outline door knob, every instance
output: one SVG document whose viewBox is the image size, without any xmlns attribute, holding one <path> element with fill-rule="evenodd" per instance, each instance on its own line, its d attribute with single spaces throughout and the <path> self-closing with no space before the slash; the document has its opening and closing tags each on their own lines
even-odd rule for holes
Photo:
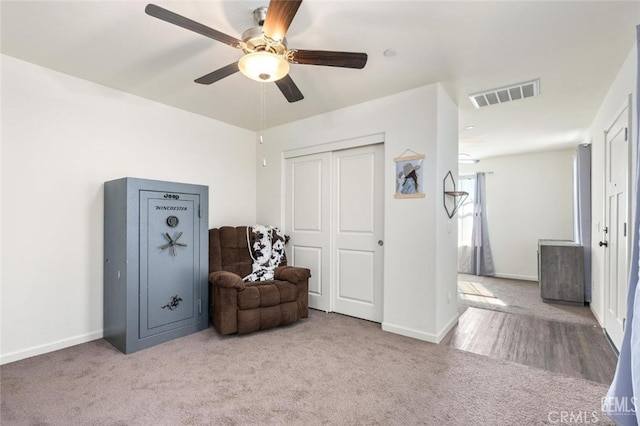
<svg viewBox="0 0 640 426">
<path fill-rule="evenodd" d="M 603 247 L 608 247 L 608 242 L 606 241 L 600 241 L 599 244 L 600 247 L 605 246 Z"/>
<path fill-rule="evenodd" d="M 383 240 L 378 240 L 378 242 L 377 242 L 379 246 L 383 246 L 384 242 L 383 244 Z"/>
</svg>

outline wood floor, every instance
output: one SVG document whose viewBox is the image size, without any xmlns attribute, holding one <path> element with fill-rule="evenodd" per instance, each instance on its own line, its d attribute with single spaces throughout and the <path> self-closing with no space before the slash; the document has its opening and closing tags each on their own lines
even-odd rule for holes
<svg viewBox="0 0 640 426">
<path fill-rule="evenodd" d="M 526 365 L 605 384 L 610 384 L 614 375 L 617 358 L 607 341 L 601 329 L 597 326 L 549 320 L 527 315 L 522 315 L 470 307 L 460 316 L 458 325 L 451 330 L 441 343 L 465 351 Z"/>
</svg>

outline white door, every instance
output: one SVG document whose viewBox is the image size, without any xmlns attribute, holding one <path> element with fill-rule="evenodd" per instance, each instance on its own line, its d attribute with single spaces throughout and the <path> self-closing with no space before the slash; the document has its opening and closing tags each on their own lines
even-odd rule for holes
<svg viewBox="0 0 640 426">
<path fill-rule="evenodd" d="M 605 224 L 603 240 L 599 245 L 605 249 L 605 265 L 604 294 L 605 311 L 604 326 L 613 343 L 620 349 L 622 341 L 624 322 L 626 314 L 626 301 L 629 265 L 629 208 L 628 198 L 629 176 L 629 107 L 627 104 L 617 116 L 611 126 L 605 132 Z"/>
<path fill-rule="evenodd" d="M 291 237 L 289 247 L 289 264 L 309 268 L 312 272 L 312 276 L 309 281 L 309 307 L 325 311 L 330 311 L 330 239 L 331 232 L 330 225 L 330 204 L 331 152 L 287 159 L 285 167 L 285 233 Z"/>
<path fill-rule="evenodd" d="M 382 322 L 383 232 L 383 216 L 384 156 L 382 144 L 333 152 L 333 186 L 334 192 L 333 225 L 333 289 L 332 294 L 333 308 L 337 312 L 377 322 Z"/>
<path fill-rule="evenodd" d="M 383 144 L 367 146 L 285 159 L 285 231 L 291 238 L 289 245 L 290 264 L 310 268 L 313 276 L 309 283 L 309 307 L 329 312 L 333 311 L 378 322 L 382 322 L 383 254 L 383 186 L 384 165 Z"/>
</svg>

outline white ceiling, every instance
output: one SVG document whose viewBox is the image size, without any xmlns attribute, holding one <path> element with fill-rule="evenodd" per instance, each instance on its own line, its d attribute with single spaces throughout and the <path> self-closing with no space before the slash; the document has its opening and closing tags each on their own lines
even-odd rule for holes
<svg viewBox="0 0 640 426">
<path fill-rule="evenodd" d="M 640 24 L 640 1 L 533 1 L 348 1 L 304 0 L 287 34 L 289 48 L 367 52 L 370 58 L 362 70 L 292 64 L 290 74 L 306 99 L 290 105 L 272 82 L 265 87 L 266 111 L 262 124 L 260 109 L 261 85 L 237 73 L 209 86 L 194 84 L 193 80 L 239 59 L 241 51 L 145 14 L 143 1 L 1 1 L 2 53 L 142 97 L 253 130 L 278 125 L 439 81 L 459 103 L 460 151 L 479 158 L 521 152 L 558 148 L 583 142 L 586 132 L 607 90 L 635 41 L 635 25 Z M 235 37 L 253 25 L 252 9 L 267 5 L 268 1 L 189 1 L 157 1 L 156 4 Z M 467 98 L 468 94 L 538 78 L 541 83 L 541 96 L 475 110 Z M 389 58 L 383 55 L 386 49 L 396 49 L 397 55 Z"/>
</svg>

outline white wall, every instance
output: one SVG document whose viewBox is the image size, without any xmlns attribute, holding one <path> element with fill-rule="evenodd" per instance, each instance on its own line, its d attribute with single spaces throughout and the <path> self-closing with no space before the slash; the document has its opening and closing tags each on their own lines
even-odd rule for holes
<svg viewBox="0 0 640 426">
<path fill-rule="evenodd" d="M 456 226 L 447 234 L 448 219 L 442 206 L 442 181 L 446 170 L 451 169 L 455 176 L 457 165 L 457 107 L 438 83 L 266 130 L 264 134 L 264 145 L 258 146 L 257 173 L 258 200 L 257 220 L 263 223 L 284 224 L 283 199 L 283 151 L 319 145 L 376 134 L 384 134 L 385 146 L 385 217 L 383 329 L 429 341 L 438 341 L 456 320 Z M 427 155 L 423 163 L 426 198 L 412 199 L 395 199 L 395 157 L 401 156 L 407 149 Z M 262 157 L 266 159 L 267 167 L 261 167 Z M 449 292 L 453 292 L 451 301 L 447 301 Z"/>
<path fill-rule="evenodd" d="M 631 156 L 632 164 L 632 170 L 630 176 L 631 194 L 635 195 L 636 156 L 637 149 L 635 141 L 638 129 L 636 105 L 636 100 L 638 95 L 636 85 L 638 48 L 634 45 L 618 73 L 599 109 L 590 128 L 590 134 L 592 146 L 592 283 L 592 302 L 590 306 L 600 324 L 604 326 L 604 291 L 603 287 L 604 273 L 604 250 L 599 248 L 598 243 L 603 237 L 602 228 L 604 221 L 604 130 L 610 126 L 615 116 L 631 95 L 632 99 L 632 119 L 630 139 L 632 150 Z"/>
<path fill-rule="evenodd" d="M 209 227 L 254 223 L 256 206 L 255 179 L 255 133 L 117 91 L 6 56 L 2 56 L 2 125 L 1 188 L 2 210 L 1 335 L 0 362 L 4 363 L 102 337 L 103 272 L 103 182 L 126 176 L 209 185 L 210 203 Z"/>
<path fill-rule="evenodd" d="M 492 172 L 486 175 L 486 199 L 489 236 L 497 276 L 516 279 L 537 280 L 537 247 L 538 239 L 564 239 L 573 240 L 573 156 L 576 149 L 560 150 L 498 157 L 484 159 L 477 163 L 460 165 L 460 175 L 478 172 Z"/>
<path fill-rule="evenodd" d="M 436 305 L 436 329 L 440 333 L 438 339 L 445 337 L 442 333 L 449 329 L 453 323 L 452 319 L 457 318 L 457 249 L 451 251 L 451 247 L 456 248 L 458 236 L 457 215 L 452 218 L 448 217 L 443 206 L 444 190 L 444 184 L 443 180 L 449 171 L 455 180 L 458 173 L 458 107 L 451 98 L 439 92 L 438 101 L 438 119 L 437 130 L 438 134 L 437 159 L 437 171 L 435 184 L 436 204 L 436 230 L 437 234 L 436 245 L 437 264 L 435 301 Z M 446 190 L 452 190 L 448 186 Z M 446 200 L 448 204 L 452 200 Z"/>
</svg>

